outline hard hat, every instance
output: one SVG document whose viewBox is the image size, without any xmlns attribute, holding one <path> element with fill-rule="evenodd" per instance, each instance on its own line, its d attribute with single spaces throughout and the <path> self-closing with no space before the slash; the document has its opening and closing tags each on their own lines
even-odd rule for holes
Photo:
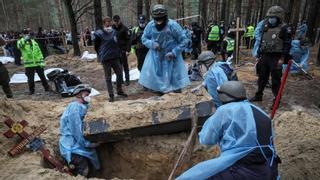
<svg viewBox="0 0 320 180">
<path fill-rule="evenodd" d="M 209 60 L 215 60 L 216 56 L 215 55 L 212 51 L 203 51 L 198 57 L 198 61 L 199 63 L 203 63 Z"/>
<path fill-rule="evenodd" d="M 167 9 L 163 6 L 165 5 L 160 4 L 156 4 L 156 6 L 155 4 L 152 10 L 152 16 L 154 19 L 158 19 L 163 18 L 167 16 Z"/>
<path fill-rule="evenodd" d="M 284 9 L 282 7 L 278 6 L 273 6 L 269 8 L 267 12 L 267 16 L 270 17 L 274 16 L 277 17 L 282 20 L 284 19 Z"/>
<path fill-rule="evenodd" d="M 87 92 L 91 93 L 92 87 L 91 89 L 90 85 L 86 84 L 81 84 L 77 85 L 74 89 L 72 94 L 75 96 L 81 92 L 83 91 L 87 91 Z"/>
<path fill-rule="evenodd" d="M 246 95 L 246 91 L 243 85 L 240 81 L 225 81 L 221 86 L 217 88 L 218 96 L 221 102 L 224 103 L 234 102 L 243 100 L 247 99 Z"/>
</svg>

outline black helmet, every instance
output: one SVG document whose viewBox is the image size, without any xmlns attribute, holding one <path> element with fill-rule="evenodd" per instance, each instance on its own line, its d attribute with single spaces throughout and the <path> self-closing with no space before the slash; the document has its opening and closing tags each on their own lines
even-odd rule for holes
<svg viewBox="0 0 320 180">
<path fill-rule="evenodd" d="M 217 88 L 218 96 L 221 102 L 225 104 L 225 103 L 241 101 L 247 99 L 246 95 L 246 91 L 243 85 L 240 81 L 225 81 L 221 86 Z"/>
<path fill-rule="evenodd" d="M 93 89 L 89 86 L 91 85 L 85 84 L 80 84 L 78 85 L 74 88 L 72 95 L 73 94 L 75 96 L 81 92 L 83 91 L 87 91 L 87 92 L 91 93 L 91 89 Z"/>
<path fill-rule="evenodd" d="M 159 19 L 163 18 L 167 16 L 167 10 L 164 6 L 163 4 L 158 4 L 154 5 L 154 6 L 152 10 L 152 17 L 155 19 Z"/>
</svg>

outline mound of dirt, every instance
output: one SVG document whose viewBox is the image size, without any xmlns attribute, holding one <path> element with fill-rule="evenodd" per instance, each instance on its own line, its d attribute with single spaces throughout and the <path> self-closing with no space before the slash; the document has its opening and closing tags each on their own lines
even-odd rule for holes
<svg viewBox="0 0 320 180">
<path fill-rule="evenodd" d="M 320 175 L 320 171 L 319 167 L 320 163 L 320 118 L 320 113 L 316 114 L 311 114 L 300 108 L 300 110 L 288 111 L 284 112 L 278 117 L 275 120 L 276 141 L 275 141 L 277 152 L 282 160 L 282 164 L 280 164 L 280 174 L 282 179 L 303 179 L 314 180 L 319 179 Z"/>
</svg>

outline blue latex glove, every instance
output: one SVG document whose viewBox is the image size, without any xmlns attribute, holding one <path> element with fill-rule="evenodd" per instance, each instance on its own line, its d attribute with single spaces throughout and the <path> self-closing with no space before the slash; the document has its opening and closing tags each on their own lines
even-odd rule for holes
<svg viewBox="0 0 320 180">
<path fill-rule="evenodd" d="M 170 52 L 166 54 L 165 57 L 170 60 L 174 59 L 175 57 L 173 53 L 171 52 Z"/>
<path fill-rule="evenodd" d="M 160 47 L 159 43 L 155 42 L 152 43 L 152 48 L 156 50 L 159 50 L 160 48 Z"/>
</svg>

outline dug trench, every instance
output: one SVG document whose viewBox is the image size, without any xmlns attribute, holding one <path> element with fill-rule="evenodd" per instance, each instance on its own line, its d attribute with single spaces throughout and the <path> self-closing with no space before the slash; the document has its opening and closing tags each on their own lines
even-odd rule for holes
<svg viewBox="0 0 320 180">
<path fill-rule="evenodd" d="M 320 69 L 310 63 L 310 73 L 317 78 L 311 81 L 305 81 L 302 76 L 294 77 L 290 75 L 280 108 L 274 120 L 275 135 L 275 146 L 279 155 L 282 159 L 282 164 L 278 167 L 282 179 L 319 179 L 320 175 L 320 146 L 320 119 L 318 90 Z M 98 148 L 98 153 L 103 169 L 93 174 L 92 178 L 153 179 L 167 179 L 189 135 L 189 131 L 171 134 L 129 138 L 116 142 L 104 144 Z M 62 98 L 55 94 L 42 93 L 43 90 L 40 83 L 36 83 L 36 95 L 31 97 L 27 95 L 27 85 L 12 85 L 15 99 L 0 98 L 0 130 L 1 134 L 9 129 L 3 123 L 6 118 L 10 117 L 17 121 L 24 119 L 29 122 L 29 126 L 26 130 L 31 131 L 42 124 L 48 128 L 41 136 L 45 141 L 49 150 L 59 157 L 58 143 L 59 139 L 59 120 L 64 109 L 72 98 Z M 74 177 L 42 166 L 40 153 L 26 151 L 15 157 L 10 157 L 6 152 L 18 142 L 19 138 L 8 139 L 1 135 L 0 140 L 0 179 L 86 179 L 80 176 Z M 109 104 L 107 101 L 104 81 L 94 77 L 103 76 L 102 68 L 95 63 L 87 63 L 73 59 L 71 60 L 50 56 L 47 62 L 48 67 L 65 67 L 83 77 L 83 81 L 93 83 L 97 89 L 101 91 L 102 95 L 93 98 L 92 106 L 89 111 L 86 119 L 89 120 L 103 117 L 107 118 L 106 112 L 123 112 L 126 108 L 123 104 L 125 99 L 120 99 L 118 108 L 105 107 Z M 178 168 L 177 175 L 201 161 L 213 158 L 219 154 L 218 148 L 199 145 L 199 142 L 195 142 L 195 146 L 189 158 Z M 254 93 L 257 78 L 254 73 L 253 60 L 244 58 L 245 66 L 238 67 L 239 77 L 245 85 L 249 97 Z M 133 100 L 143 101 L 157 96 L 152 93 L 143 93 L 137 82 L 133 82 L 130 86 L 125 88 Z M 270 88 L 265 90 L 265 101 L 257 104 L 268 112 L 272 95 Z M 24 71 L 21 67 L 16 68 L 12 65 L 8 65 L 9 73 Z M 119 125 L 125 126 L 130 124 L 130 118 L 126 121 L 122 121 Z M 139 109 L 142 103 L 130 105 Z M 167 98 L 174 98 L 176 94 L 166 95 Z M 174 104 L 181 102 L 175 99 Z M 85 71 L 81 70 L 85 67 Z"/>
</svg>

